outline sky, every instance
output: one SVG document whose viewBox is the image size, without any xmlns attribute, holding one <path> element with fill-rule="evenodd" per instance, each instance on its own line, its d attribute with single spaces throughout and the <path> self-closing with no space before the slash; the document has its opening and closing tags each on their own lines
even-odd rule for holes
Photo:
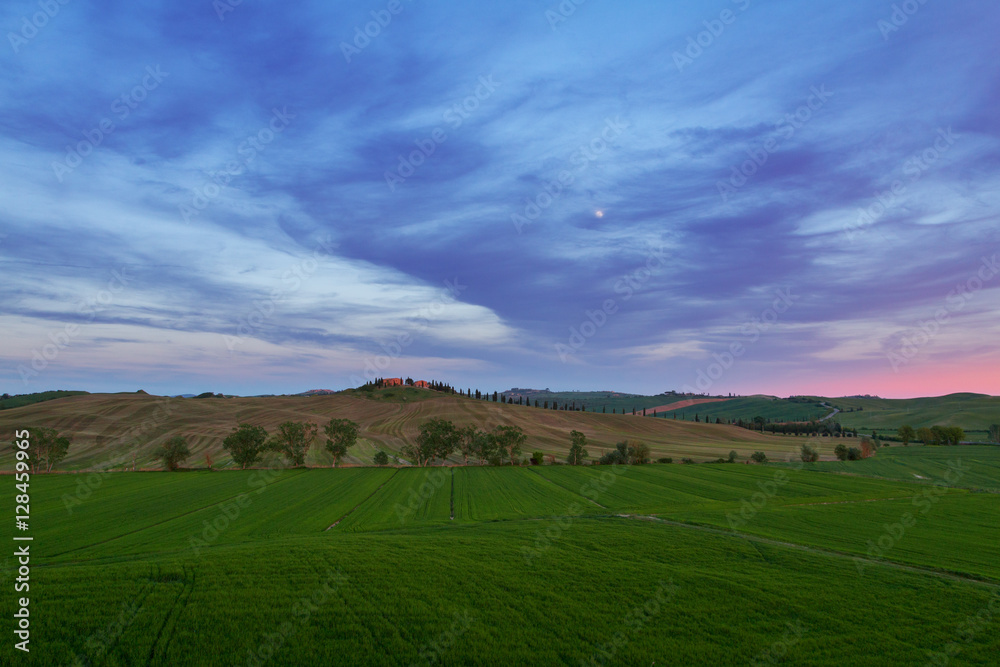
<svg viewBox="0 0 1000 667">
<path fill-rule="evenodd" d="M 413 377 L 490 391 L 512 387 L 723 394 L 932 396 L 962 391 L 1000 394 L 1000 40 L 1000 5 L 990 0 L 816 1 L 738 0 L 609 3 L 597 1 L 460 3 L 404 0 L 329 2 L 142 1 L 10 0 L 0 10 L 0 265 L 0 391 L 15 394 L 59 388 L 173 394 L 212 391 L 248 395 L 355 386 L 375 377 Z"/>
</svg>

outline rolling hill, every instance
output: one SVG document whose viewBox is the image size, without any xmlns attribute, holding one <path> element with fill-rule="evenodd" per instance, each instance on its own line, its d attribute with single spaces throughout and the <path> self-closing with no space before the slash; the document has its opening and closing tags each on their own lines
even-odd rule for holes
<svg viewBox="0 0 1000 667">
<path fill-rule="evenodd" d="M 624 438 L 639 439 L 650 446 L 654 458 L 665 456 L 698 460 L 715 459 L 735 449 L 742 458 L 759 449 L 776 459 L 798 450 L 801 438 L 766 435 L 731 426 L 606 414 L 548 410 L 489 402 L 413 388 L 396 388 L 367 393 L 351 390 L 333 395 L 260 397 L 206 398 L 199 399 L 158 397 L 145 394 L 91 394 L 57 399 L 0 412 L 0 429 L 5 433 L 31 426 L 53 427 L 74 441 L 62 469 L 106 468 L 131 463 L 131 443 L 137 443 L 136 466 L 159 468 L 150 455 L 158 445 L 177 434 L 186 438 L 193 453 L 187 464 L 193 467 L 205 467 L 204 454 L 209 454 L 218 468 L 232 465 L 221 441 L 240 422 L 259 424 L 272 431 L 283 421 L 312 421 L 321 425 L 335 417 L 354 419 L 361 427 L 359 442 L 345 462 L 349 464 L 369 464 L 378 448 L 396 454 L 406 442 L 416 438 L 420 422 L 435 417 L 450 419 L 458 425 L 474 424 L 484 429 L 503 424 L 520 426 L 528 435 L 525 456 L 536 449 L 564 458 L 568 449 L 570 431 L 575 429 L 587 434 L 589 453 L 595 458 Z M 318 442 L 309 453 L 308 465 L 330 465 L 330 458 Z M 9 448 L 0 455 L 0 467 L 11 470 L 14 456 Z"/>
</svg>

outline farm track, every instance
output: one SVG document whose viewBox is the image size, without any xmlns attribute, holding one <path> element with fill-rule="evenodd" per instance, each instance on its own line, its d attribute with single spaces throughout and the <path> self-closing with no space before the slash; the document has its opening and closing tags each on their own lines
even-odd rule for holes
<svg viewBox="0 0 1000 667">
<path fill-rule="evenodd" d="M 358 503 L 336 521 L 325 529 L 324 532 L 330 530 L 336 526 L 359 507 L 376 495 L 384 486 L 398 474 L 400 468 L 396 468 L 391 476 L 388 478 L 363 500 Z"/>
<path fill-rule="evenodd" d="M 190 582 L 188 578 L 188 570 L 182 565 L 182 579 L 184 585 L 164 619 L 158 631 L 155 639 L 151 647 L 147 665 L 157 664 L 156 657 L 158 652 L 161 660 L 166 654 L 173 636 L 173 623 L 183 612 L 186 607 L 195 586 L 195 572 L 193 568 L 190 573 Z M 162 649 L 157 652 L 157 648 L 164 634 L 164 629 L 171 628 L 166 636 Z"/>
<path fill-rule="evenodd" d="M 527 469 L 533 473 L 551 484 L 580 497 L 602 509 L 609 509 L 609 508 L 592 499 L 586 497 L 578 492 L 563 486 L 528 467 Z"/>
<path fill-rule="evenodd" d="M 793 549 L 818 555 L 841 559 L 849 559 L 854 562 L 861 561 L 867 565 L 884 567 L 931 576 L 942 579 L 979 585 L 1000 591 L 1000 582 L 992 579 L 955 571 L 920 567 L 886 559 L 876 560 L 850 553 L 826 549 L 749 534 L 702 524 L 671 520 L 651 515 L 623 514 L 615 514 L 610 517 L 632 520 L 650 521 L 680 528 L 690 529 L 760 544 Z"/>
<path fill-rule="evenodd" d="M 170 522 L 183 517 L 209 508 L 239 497 L 247 493 L 247 491 L 241 491 L 240 493 L 224 498 L 218 500 L 201 507 L 182 513 L 144 527 L 123 533 L 114 537 L 78 547 L 62 552 L 50 555 L 49 558 L 56 558 L 60 556 L 96 546 L 106 544 L 117 540 Z M 282 479 L 271 483 L 276 484 L 292 479 L 305 472 L 304 470 L 289 475 Z"/>
</svg>

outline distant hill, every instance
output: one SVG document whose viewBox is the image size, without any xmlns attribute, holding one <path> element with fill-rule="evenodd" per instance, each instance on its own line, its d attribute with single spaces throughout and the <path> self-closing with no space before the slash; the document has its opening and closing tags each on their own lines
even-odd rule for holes
<svg viewBox="0 0 1000 667">
<path fill-rule="evenodd" d="M 89 394 L 85 391 L 76 391 L 56 390 L 54 391 L 49 391 L 16 395 L 11 396 L 6 394 L 0 400 L 0 410 L 15 408 L 41 402 L 73 396 Z"/>
<path fill-rule="evenodd" d="M 658 417 L 691 421 L 697 416 L 702 422 L 706 419 L 739 420 L 749 421 L 758 416 L 774 422 L 807 421 L 827 417 L 835 408 L 841 411 L 831 418 L 848 428 L 894 430 L 906 423 L 914 427 L 940 425 L 957 425 L 970 432 L 985 432 L 989 425 L 1000 423 L 1000 397 L 971 393 L 961 393 L 944 396 L 912 399 L 887 399 L 871 396 L 858 396 L 834 398 L 818 396 L 795 396 L 784 398 L 762 395 L 736 397 L 691 395 L 670 393 L 653 396 L 612 392 L 541 392 L 530 395 L 530 401 L 542 404 L 546 401 L 583 407 L 589 412 L 625 412 L 660 409 Z"/>
<path fill-rule="evenodd" d="M 453 420 L 458 426 L 473 424 L 485 429 L 504 424 L 520 426 L 528 435 L 525 455 L 536 449 L 565 459 L 572 429 L 587 434 L 589 454 L 595 458 L 624 438 L 640 440 L 648 444 L 654 456 L 689 457 L 698 461 L 723 457 L 735 449 L 742 458 L 759 449 L 776 458 L 798 449 L 801 439 L 785 436 L 762 435 L 739 427 L 618 415 L 549 410 L 483 401 L 409 387 L 397 387 L 365 392 L 352 390 L 329 395 L 190 399 L 158 397 L 140 394 L 94 394 L 77 396 L 0 412 L 0 432 L 35 425 L 56 428 L 74 441 L 63 468 L 105 467 L 129 450 L 128 442 L 140 442 L 139 466 L 159 467 L 150 457 L 155 447 L 175 435 L 184 436 L 193 452 L 189 464 L 202 466 L 205 453 L 209 453 L 219 467 L 231 464 L 221 445 L 225 436 L 240 422 L 259 424 L 273 432 L 280 423 L 291 420 L 307 420 L 323 425 L 332 417 L 352 418 L 361 425 L 360 443 L 351 452 L 346 463 L 370 463 L 378 448 L 393 454 L 416 437 L 420 422 L 436 417 Z M 319 444 L 310 451 L 308 465 L 329 465 L 331 459 Z M 14 462 L 10 448 L 0 452 L 0 467 L 10 471 Z"/>
</svg>

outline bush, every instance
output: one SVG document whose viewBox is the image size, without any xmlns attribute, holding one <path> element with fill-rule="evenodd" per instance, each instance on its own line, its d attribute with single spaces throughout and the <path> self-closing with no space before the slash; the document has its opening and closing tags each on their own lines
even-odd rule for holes
<svg viewBox="0 0 1000 667">
<path fill-rule="evenodd" d="M 692 464 L 694 463 L 693 459 L 689 458 L 682 458 L 682 463 L 685 464 Z"/>
<path fill-rule="evenodd" d="M 161 460 L 170 471 L 176 471 L 181 463 L 190 456 L 190 452 L 183 437 L 179 436 L 175 436 L 162 445 L 160 449 L 154 454 L 154 458 Z"/>
<path fill-rule="evenodd" d="M 733 450 L 732 449 L 729 453 L 728 460 L 729 463 L 735 463 L 738 457 L 737 451 Z"/>
<path fill-rule="evenodd" d="M 385 451 L 380 450 L 374 455 L 373 460 L 376 465 L 381 466 L 387 465 L 389 462 L 389 457 Z"/>
<path fill-rule="evenodd" d="M 842 444 L 838 444 L 834 450 L 835 455 L 839 461 L 843 461 L 847 460 L 848 454 L 848 448 Z"/>
<path fill-rule="evenodd" d="M 802 444 L 800 452 L 800 457 L 803 462 L 815 462 L 819 459 L 818 451 L 813 447 L 807 444 Z"/>
<path fill-rule="evenodd" d="M 657 463 L 666 464 L 672 464 L 674 460 L 670 457 L 663 457 L 658 459 L 657 458 Z"/>
<path fill-rule="evenodd" d="M 760 451 L 755 451 L 751 456 L 751 460 L 757 463 L 767 463 L 768 459 L 765 453 Z"/>
<path fill-rule="evenodd" d="M 533 451 L 532 456 L 531 463 L 535 465 L 542 465 L 544 462 L 544 456 L 543 452 L 539 451 Z"/>
<path fill-rule="evenodd" d="M 860 449 L 855 447 L 850 447 L 847 452 L 847 460 L 852 461 L 862 460 L 862 453 Z"/>
</svg>

